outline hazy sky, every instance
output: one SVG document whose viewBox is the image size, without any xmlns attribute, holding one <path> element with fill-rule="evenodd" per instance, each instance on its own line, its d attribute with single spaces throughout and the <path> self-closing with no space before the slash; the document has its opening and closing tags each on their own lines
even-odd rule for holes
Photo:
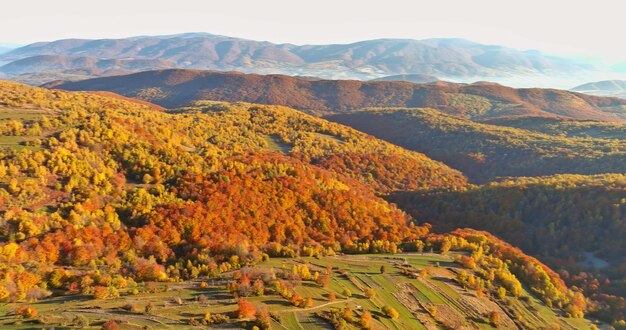
<svg viewBox="0 0 626 330">
<path fill-rule="evenodd" d="M 251 39 L 300 44 L 311 43 L 343 43 L 376 38 L 406 38 L 459 37 L 485 43 L 500 44 L 521 49 L 539 49 L 552 54 L 602 57 L 611 61 L 626 61 L 626 42 L 623 42 L 625 4 L 617 0 L 601 0 L 587 1 L 582 5 L 573 0 L 533 0 L 517 1 L 495 0 L 380 0 L 374 1 L 332 0 L 292 1 L 282 0 L 224 0 L 220 1 L 202 0 L 109 0 L 105 1 L 73 0 L 5 0 L 0 3 L 0 43 L 24 43 L 65 38 L 113 38 L 141 35 L 172 34 L 186 32 L 207 32 Z"/>
</svg>

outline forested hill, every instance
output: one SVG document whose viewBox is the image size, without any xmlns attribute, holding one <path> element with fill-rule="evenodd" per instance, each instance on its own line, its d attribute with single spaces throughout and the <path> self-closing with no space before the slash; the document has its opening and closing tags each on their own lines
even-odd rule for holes
<svg viewBox="0 0 626 330">
<path fill-rule="evenodd" d="M 29 87 L 3 82 L 0 89 L 2 146 L 0 180 L 1 213 L 5 222 L 1 234 L 4 240 L 23 242 L 30 237 L 39 237 L 41 242 L 51 240 L 58 246 L 49 252 L 56 256 L 41 262 L 81 264 L 104 253 L 93 246 L 74 256 L 74 248 L 58 245 L 59 235 L 88 235 L 85 231 L 111 228 L 116 232 L 144 229 L 175 235 L 164 240 L 173 239 L 176 244 L 213 244 L 235 242 L 244 237 L 255 243 L 270 241 L 285 244 L 323 243 L 334 248 L 374 240 L 398 243 L 420 231 L 409 226 L 409 219 L 399 210 L 374 195 L 390 191 L 436 188 L 456 189 L 466 184 L 466 179 L 458 172 L 415 152 L 411 152 L 373 138 L 349 128 L 285 108 L 240 104 L 206 103 L 168 113 L 136 102 L 84 93 L 68 93 Z M 189 217 L 222 220 L 221 226 L 207 226 L 185 222 Z M 240 232 L 233 216 L 244 212 L 249 228 Z M 167 248 L 158 253 L 166 260 L 171 251 Z M 77 232 L 58 231 L 72 225 Z M 207 206 L 224 204 L 232 206 L 215 209 Z M 146 256 L 157 252 L 145 250 Z M 26 251 L 35 247 L 24 245 Z"/>
<path fill-rule="evenodd" d="M 599 139 L 626 139 L 626 123 L 597 121 L 589 120 L 576 120 L 561 118 L 529 117 L 517 117 L 513 118 L 498 118 L 483 121 L 482 123 L 503 126 L 513 127 L 542 133 L 554 136 L 563 137 L 598 138 Z"/>
<path fill-rule="evenodd" d="M 586 311 L 611 310 L 586 301 L 583 290 L 565 285 L 560 275 L 536 259 L 489 234 L 469 229 L 435 234 L 420 215 L 414 218 L 380 196 L 396 191 L 467 191 L 467 179 L 459 172 L 420 153 L 409 151 L 342 125 L 283 107 L 206 101 L 178 109 L 165 109 L 113 95 L 51 90 L 4 82 L 0 85 L 0 220 L 0 299 L 9 303 L 13 312 L 0 320 L 0 325 L 22 322 L 83 326 L 95 321 L 86 304 L 71 311 L 87 319 L 59 320 L 63 316 L 49 309 L 61 300 L 73 305 L 94 299 L 113 301 L 120 296 L 152 295 L 153 299 L 168 295 L 169 288 L 159 291 L 157 281 L 181 288 L 218 292 L 220 308 L 216 315 L 192 312 L 171 316 L 192 324 L 262 322 L 263 316 L 249 313 L 251 303 L 260 303 L 245 286 L 263 287 L 274 302 L 296 308 L 325 307 L 325 302 L 311 299 L 312 294 L 336 294 L 324 282 L 342 283 L 362 292 L 353 299 L 372 299 L 376 291 L 386 299 L 378 322 L 397 318 L 398 310 L 416 323 L 457 324 L 543 328 L 555 323 L 567 328 L 590 325 L 581 319 Z M 418 270 L 400 257 L 385 257 L 382 262 L 394 265 L 382 287 L 368 289 L 345 270 L 316 266 L 322 257 L 337 261 L 335 254 L 389 253 L 434 251 L 403 257 L 429 261 L 431 266 Z M 423 297 L 405 299 L 407 285 L 437 292 L 428 305 L 437 308 L 417 319 L 413 314 Z M 107 306 L 105 311 L 122 311 L 134 319 L 153 318 L 154 309 L 165 310 L 169 303 L 146 307 L 141 317 L 134 306 Z M 277 270 L 270 276 L 257 275 L 260 267 L 270 267 L 273 258 L 293 258 L 274 261 Z M 454 297 L 470 297 L 457 312 Z M 350 289 L 341 291 L 346 303 L 352 302 Z M 299 264 L 289 272 L 281 261 Z M 189 306 L 179 296 L 172 306 Z M 311 265 L 317 271 L 317 278 L 303 267 Z M 39 307 L 48 316 L 35 319 Z M 331 310 L 323 317 L 336 322 Z M 343 322 L 355 322 L 344 312 Z M 386 272 L 378 260 L 378 274 Z M 542 310 L 541 317 L 532 317 L 535 310 Z M 447 276 L 445 281 L 436 279 L 441 273 Z"/>
<path fill-rule="evenodd" d="M 567 283 L 584 289 L 586 295 L 601 301 L 597 316 L 606 319 L 622 319 L 625 315 L 624 299 L 626 293 L 624 264 L 626 260 L 623 253 L 626 248 L 623 238 L 626 233 L 624 218 L 626 214 L 626 176 L 621 174 L 591 176 L 563 175 L 544 177 L 508 179 L 458 192 L 420 192 L 395 194 L 389 199 L 408 212 L 425 218 L 434 225 L 435 231 L 446 231 L 461 227 L 469 227 L 488 231 L 521 248 L 560 270 Z"/>
<path fill-rule="evenodd" d="M 372 109 L 326 117 L 331 120 L 339 122 L 403 147 L 421 152 L 462 171 L 472 179 L 478 182 L 488 181 L 497 177 L 516 176 L 532 176 L 564 173 L 583 174 L 616 173 L 626 172 L 626 146 L 619 136 L 625 133 L 626 129 L 623 125 L 613 124 L 605 124 L 605 130 L 612 133 L 611 139 L 606 132 L 604 138 L 593 138 L 586 136 L 564 136 L 560 134 L 550 134 L 517 128 L 477 123 L 472 121 L 451 116 L 432 109 L 408 109 Z M 571 122 L 570 129 L 574 130 L 579 122 Z M 537 122 L 552 122 L 541 118 Z M 600 126 L 605 123 L 593 122 Z M 595 129 L 599 135 L 603 131 Z"/>
<path fill-rule="evenodd" d="M 508 116 L 533 116 L 620 121 L 626 120 L 626 99 L 591 96 L 562 90 L 542 89 L 515 89 L 492 83 L 460 84 L 445 83 L 419 84 L 397 81 L 315 80 L 279 75 L 264 75 L 176 69 L 172 70 L 151 71 L 121 76 L 97 78 L 74 82 L 49 82 L 46 87 L 68 90 L 104 90 L 142 99 L 167 107 L 185 106 L 197 100 L 240 101 L 288 106 L 318 115 L 348 112 L 366 107 L 421 107 L 438 109 L 447 113 L 476 120 Z"/>
</svg>

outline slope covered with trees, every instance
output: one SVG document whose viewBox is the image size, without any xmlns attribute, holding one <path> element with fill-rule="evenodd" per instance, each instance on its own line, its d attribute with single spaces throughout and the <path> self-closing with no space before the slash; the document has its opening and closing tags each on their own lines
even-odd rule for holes
<svg viewBox="0 0 626 330">
<path fill-rule="evenodd" d="M 591 176 L 565 175 L 545 177 L 509 179 L 456 192 L 396 193 L 389 198 L 405 210 L 412 210 L 434 225 L 434 230 L 444 232 L 457 228 L 469 227 L 488 231 L 540 258 L 557 270 L 566 270 L 563 274 L 567 281 L 584 289 L 585 294 L 599 301 L 597 315 L 606 319 L 623 319 L 625 310 L 623 298 L 626 294 L 624 266 L 626 262 L 623 252 L 626 248 L 624 244 L 626 204 L 626 176 L 621 174 Z"/>
<path fill-rule="evenodd" d="M 492 83 L 456 84 L 443 82 L 428 84 L 417 84 L 400 81 L 369 81 L 308 79 L 278 75 L 261 75 L 224 72 L 172 69 L 172 70 L 151 71 L 122 76 L 97 78 L 74 82 L 52 82 L 44 86 L 68 90 L 104 90 L 142 99 L 168 107 L 184 106 L 198 100 L 242 101 L 287 106 L 318 115 L 349 112 L 366 107 L 424 107 L 438 109 L 447 113 L 471 119 L 481 119 L 508 116 L 525 116 L 560 117 L 617 121 L 626 121 L 626 99 L 599 97 L 560 90 L 546 89 L 516 89 Z"/>
<path fill-rule="evenodd" d="M 402 241 L 424 235 L 428 229 L 414 226 L 405 214 L 374 194 L 395 189 L 379 178 L 403 174 L 402 163 L 407 165 L 405 190 L 437 186 L 453 188 L 466 182 L 460 174 L 419 154 L 408 152 L 345 127 L 288 110 L 240 104 L 231 108 L 226 104 L 183 110 L 171 115 L 142 103 L 84 93 L 63 93 L 3 82 L 0 91 L 3 119 L 0 126 L 4 145 L 0 154 L 0 199 L 2 254 L 6 266 L 2 278 L 8 288 L 2 296 L 20 297 L 56 266 L 81 266 L 106 267 L 112 276 L 119 273 L 136 273 L 139 279 L 160 279 L 168 276 L 164 266 L 189 258 L 194 260 L 211 251 L 210 255 L 227 257 L 235 250 L 258 251 L 260 243 L 270 241 L 290 247 L 275 253 L 289 255 L 305 245 L 315 249 L 353 249 L 357 251 L 391 251 Z M 381 170 L 344 164 L 353 157 L 368 159 L 368 152 L 393 161 L 402 160 Z M 23 273 L 36 281 L 21 289 L 18 277 Z M 284 156 L 270 149 L 269 143 L 287 148 Z M 338 166 L 334 172 L 312 164 L 318 162 L 328 167 Z M 343 153 L 346 150 L 361 150 L 363 154 Z M 220 237 L 220 244 L 206 244 Z"/>
<path fill-rule="evenodd" d="M 558 118 L 532 117 L 518 117 L 516 118 L 497 118 L 489 120 L 481 121 L 483 123 L 524 129 L 555 136 L 566 137 L 598 138 L 599 139 L 626 139 L 626 127 L 624 123 L 586 120 L 587 121 Z"/>
<path fill-rule="evenodd" d="M 595 138 L 576 136 L 575 124 L 571 124 L 572 136 L 550 135 L 523 129 L 477 123 L 472 121 L 451 116 L 432 109 L 372 109 L 346 114 L 329 116 L 328 119 L 344 124 L 411 150 L 416 150 L 460 170 L 478 183 L 498 177 L 513 176 L 533 176 L 566 173 L 584 174 L 617 173 L 626 172 L 626 146 L 623 139 L 616 138 L 608 139 L 609 128 L 603 138 Z M 619 135 L 624 133 L 623 126 L 615 125 L 613 131 Z"/>
<path fill-rule="evenodd" d="M 60 295 L 89 297 L 104 300 L 138 293 L 137 288 L 157 293 L 152 281 L 172 282 L 214 278 L 224 290 L 220 276 L 234 276 L 236 270 L 276 257 L 331 256 L 337 253 L 393 253 L 431 249 L 444 254 L 452 250 L 479 263 L 481 267 L 468 269 L 469 277 L 457 281 L 482 297 L 485 292 L 518 298 L 522 284 L 529 286 L 531 294 L 571 317 L 581 317 L 586 307 L 578 291 L 565 286 L 559 276 L 532 258 L 484 233 L 463 231 L 442 235 L 429 234 L 430 226 L 417 221 L 377 195 L 397 190 L 462 189 L 466 184 L 464 176 L 442 164 L 343 126 L 281 107 L 203 102 L 191 107 L 168 111 L 129 99 L 86 93 L 67 93 L 2 82 L 0 86 L 0 266 L 0 300 L 23 303 Z M 266 285 L 301 309 L 312 304 L 308 299 L 299 299 L 282 280 L 296 277 L 268 277 L 255 282 L 255 293 Z M 258 321 L 264 318 L 251 312 L 255 307 L 240 299 L 240 317 Z M 27 319 L 36 317 L 37 310 L 22 304 L 13 315 Z M 301 266 L 295 270 L 302 281 L 315 277 Z M 226 288 L 240 294 L 234 286 L 250 282 L 238 278 Z M 226 314 L 214 318 L 206 315 L 206 322 L 223 322 Z M 523 268 L 537 268 L 535 275 L 524 273 Z M 155 307 L 148 304 L 144 312 L 150 316 Z M 412 270 L 399 273 L 412 277 Z"/>
</svg>

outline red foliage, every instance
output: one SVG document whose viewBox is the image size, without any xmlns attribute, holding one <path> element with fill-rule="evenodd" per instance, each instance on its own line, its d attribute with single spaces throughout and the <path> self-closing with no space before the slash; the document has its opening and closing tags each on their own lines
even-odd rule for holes
<svg viewBox="0 0 626 330">
<path fill-rule="evenodd" d="M 256 308 L 253 304 L 242 298 L 238 300 L 238 307 L 237 314 L 238 318 L 251 318 L 255 316 L 256 312 Z"/>
<path fill-rule="evenodd" d="M 178 196 L 191 202 L 179 202 L 160 206 L 149 220 L 150 229 L 169 245 L 183 242 L 194 247 L 218 249 L 225 243 L 234 243 L 246 240 L 256 245 L 274 242 L 286 245 L 298 245 L 315 241 L 329 247 L 338 242 L 364 242 L 375 240 L 397 242 L 416 238 L 420 232 L 418 227 L 408 227 L 410 219 L 401 211 L 373 195 L 369 189 L 355 182 L 349 190 L 338 181 L 335 174 L 277 154 L 253 154 L 232 160 L 229 167 L 208 176 L 185 176 L 178 185 Z"/>
</svg>

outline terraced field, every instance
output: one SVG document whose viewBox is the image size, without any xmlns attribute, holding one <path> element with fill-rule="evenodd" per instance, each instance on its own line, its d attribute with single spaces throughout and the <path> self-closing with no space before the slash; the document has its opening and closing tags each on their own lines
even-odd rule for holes
<svg viewBox="0 0 626 330">
<path fill-rule="evenodd" d="M 289 279 L 295 293 L 313 301 L 309 307 L 296 307 L 268 287 L 262 296 L 249 296 L 245 298 L 259 310 L 267 310 L 271 316 L 271 329 L 332 329 L 331 324 L 320 317 L 321 313 L 349 308 L 356 322 L 346 324 L 349 329 L 359 329 L 358 318 L 367 310 L 373 317 L 371 325 L 373 329 L 433 329 L 446 328 L 469 329 L 494 329 L 487 315 L 494 310 L 501 316 L 497 326 L 502 329 L 559 327 L 563 329 L 579 329 L 592 328 L 588 320 L 563 318 L 533 297 L 526 302 L 516 299 L 499 300 L 478 295 L 459 286 L 454 277 L 461 267 L 452 262 L 454 255 L 422 254 L 399 254 L 395 255 L 368 255 L 289 259 L 276 258 L 246 269 L 241 272 L 274 274 L 280 278 L 296 265 L 306 265 L 310 272 L 322 274 L 332 268 L 327 287 L 310 280 Z M 227 322 L 212 326 L 231 328 L 252 328 L 252 320 L 236 318 L 237 301 L 227 288 L 227 284 L 234 281 L 239 272 L 233 270 L 216 278 L 174 283 L 141 283 L 122 292 L 117 299 L 95 300 L 89 295 L 65 297 L 61 296 L 30 304 L 40 314 L 30 321 L 18 318 L 12 314 L 21 305 L 10 303 L 0 307 L 0 329 L 36 329 L 44 327 L 68 328 L 79 327 L 98 329 L 108 320 L 117 320 L 122 329 L 143 329 L 192 328 L 205 317 L 206 313 L 230 316 Z M 398 312 L 399 318 L 391 318 L 383 313 L 383 306 L 391 307 Z M 404 274 L 417 271 L 427 268 L 426 275 L 415 278 Z M 375 297 L 366 298 L 365 289 L 373 289 Z M 331 292 L 336 294 L 337 300 L 328 300 Z M 152 306 L 150 313 L 145 312 L 148 305 Z M 345 295 L 348 289 L 352 296 Z"/>
</svg>

